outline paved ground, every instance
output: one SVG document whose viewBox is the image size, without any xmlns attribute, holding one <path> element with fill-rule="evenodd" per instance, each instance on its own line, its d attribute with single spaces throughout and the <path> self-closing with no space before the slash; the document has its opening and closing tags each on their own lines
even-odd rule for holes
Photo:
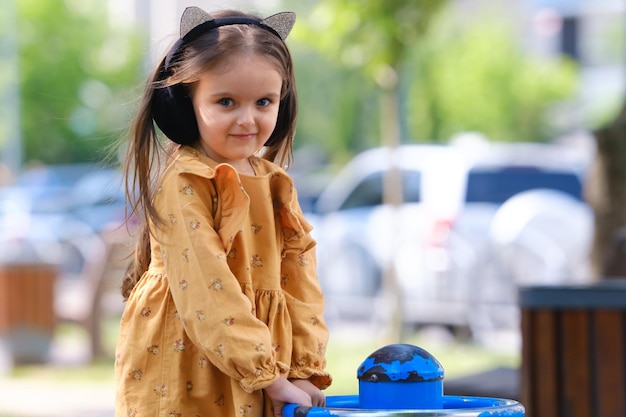
<svg viewBox="0 0 626 417">
<path fill-rule="evenodd" d="M 0 350 L 0 417 L 113 417 L 114 385 L 112 379 L 107 381 L 55 381 L 51 382 L 50 378 L 42 378 L 41 382 L 34 378 L 12 378 L 7 375 L 9 366 L 5 356 Z M 79 340 L 72 338 L 55 340 L 52 346 L 50 362 L 53 366 L 76 366 L 88 360 L 86 340 Z"/>
<path fill-rule="evenodd" d="M 497 367 L 486 371 L 450 380 L 444 382 L 444 391 L 446 395 L 455 395 L 502 398 L 520 401 L 519 378 L 519 369 L 504 367 Z"/>
<path fill-rule="evenodd" d="M 113 417 L 113 405 L 114 388 L 112 383 L 63 383 L 37 382 L 30 380 L 23 381 L 18 379 L 0 378 L 0 417 Z"/>
</svg>

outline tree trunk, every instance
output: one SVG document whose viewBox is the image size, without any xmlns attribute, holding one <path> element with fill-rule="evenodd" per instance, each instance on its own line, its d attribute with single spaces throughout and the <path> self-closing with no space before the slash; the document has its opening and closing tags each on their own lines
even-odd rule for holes
<svg viewBox="0 0 626 417">
<path fill-rule="evenodd" d="M 393 211 L 398 210 L 403 201 L 402 179 L 400 170 L 395 159 L 397 149 L 400 144 L 400 137 L 398 107 L 398 96 L 395 87 L 383 91 L 381 99 L 381 144 L 390 148 L 390 170 L 385 173 L 383 180 L 383 202 L 390 206 Z M 394 261 L 394 256 L 398 249 L 398 245 L 395 239 L 398 235 L 398 229 L 403 226 L 398 223 L 396 214 L 391 217 L 389 226 L 391 233 L 390 249 L 391 255 L 383 267 L 382 274 L 383 306 L 386 310 L 383 315 L 384 319 L 385 336 L 389 343 L 399 343 L 405 338 L 403 331 L 404 318 L 403 309 L 403 298 Z"/>
<path fill-rule="evenodd" d="M 586 197 L 595 214 L 595 229 L 592 249 L 590 254 L 591 270 L 594 279 L 599 279 L 611 276 L 626 276 L 626 262 L 620 230 L 626 227 L 626 101 L 616 119 L 594 132 L 597 145 L 597 154 L 586 188 Z"/>
</svg>

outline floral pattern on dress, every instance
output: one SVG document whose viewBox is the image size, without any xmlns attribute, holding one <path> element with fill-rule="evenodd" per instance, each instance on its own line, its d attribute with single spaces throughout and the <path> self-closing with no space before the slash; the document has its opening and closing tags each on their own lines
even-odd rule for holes
<svg viewBox="0 0 626 417">
<path fill-rule="evenodd" d="M 263 262 L 262 258 L 258 255 L 253 255 L 251 258 L 251 259 L 250 263 L 253 268 L 259 268 L 263 266 Z"/>
<path fill-rule="evenodd" d="M 302 254 L 298 256 L 298 265 L 301 267 L 305 267 L 309 265 L 309 261 L 305 254 Z"/>
<path fill-rule="evenodd" d="M 182 193 L 185 195 L 191 196 L 194 195 L 194 190 L 192 185 L 188 184 L 184 184 L 180 191 Z"/>
<path fill-rule="evenodd" d="M 225 348 L 223 344 L 220 344 L 214 348 L 213 351 L 218 357 L 222 357 L 224 356 Z"/>
<path fill-rule="evenodd" d="M 142 378 L 143 371 L 141 369 L 135 368 L 129 373 L 129 377 L 130 377 L 135 380 L 141 380 Z"/>
<path fill-rule="evenodd" d="M 168 389 L 166 385 L 159 385 L 161 386 L 156 386 L 153 390 L 157 397 L 161 397 L 162 398 L 167 397 L 167 395 Z"/>
<path fill-rule="evenodd" d="M 173 344 L 174 351 L 177 352 L 183 352 L 185 349 L 185 345 L 183 340 L 181 339 L 177 339 Z"/>
<path fill-rule="evenodd" d="M 288 275 L 285 274 L 281 274 L 280 281 L 281 279 L 281 287 L 285 287 L 288 283 L 289 279 Z"/>
<path fill-rule="evenodd" d="M 213 280 L 209 283 L 209 288 L 214 291 L 219 291 L 223 289 L 223 284 L 222 279 L 218 278 Z"/>
</svg>

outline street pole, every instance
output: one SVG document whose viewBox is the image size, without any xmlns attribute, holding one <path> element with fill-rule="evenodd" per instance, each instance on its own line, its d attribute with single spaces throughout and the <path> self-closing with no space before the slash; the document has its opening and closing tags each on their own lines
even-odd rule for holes
<svg viewBox="0 0 626 417">
<path fill-rule="evenodd" d="M 0 0 L 0 42 L 0 164 L 0 185 L 8 181 L 4 176 L 6 171 L 13 177 L 20 173 L 22 162 L 22 152 L 20 114 L 19 61 L 17 0 Z"/>
</svg>

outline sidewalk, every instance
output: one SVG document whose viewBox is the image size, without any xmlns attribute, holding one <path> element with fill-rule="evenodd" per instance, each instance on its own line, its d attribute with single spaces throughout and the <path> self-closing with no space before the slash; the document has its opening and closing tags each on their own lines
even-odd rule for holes
<svg viewBox="0 0 626 417">
<path fill-rule="evenodd" d="M 61 382 L 53 384 L 49 382 L 38 382 L 31 379 L 24 380 L 13 378 L 0 377 L 0 417 L 113 417 L 114 387 L 113 382 Z"/>
<path fill-rule="evenodd" d="M 0 371 L 0 417 L 113 417 L 115 388 L 113 378 L 96 380 L 82 379 L 74 377 L 65 379 L 57 380 L 47 374 L 43 377 L 33 376 L 11 376 L 5 365 L 4 374 Z M 51 367 L 65 367 L 79 369 L 81 365 L 87 361 L 88 353 L 88 344 L 87 340 L 73 338 L 58 338 L 53 343 L 50 363 Z"/>
</svg>

